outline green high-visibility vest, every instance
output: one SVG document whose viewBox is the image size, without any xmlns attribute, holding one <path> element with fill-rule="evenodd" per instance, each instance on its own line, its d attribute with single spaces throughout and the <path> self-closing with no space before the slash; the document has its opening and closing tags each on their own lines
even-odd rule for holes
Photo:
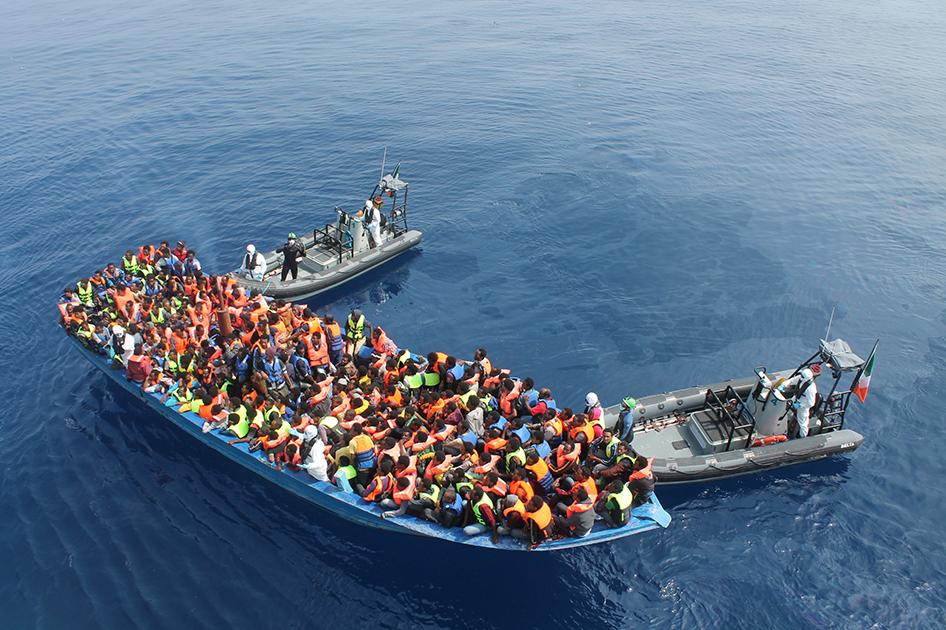
<svg viewBox="0 0 946 630">
<path fill-rule="evenodd" d="M 609 506 L 615 504 L 621 511 L 628 509 L 632 504 L 634 495 L 627 483 L 623 485 L 621 492 L 609 495 L 608 500 Z"/>
<path fill-rule="evenodd" d="M 438 502 L 439 498 L 441 494 L 441 490 L 439 486 L 432 483 L 428 491 L 422 492 L 418 495 L 421 500 L 430 500 L 435 506 Z"/>
<path fill-rule="evenodd" d="M 494 508 L 493 503 L 488 494 L 484 493 L 483 497 L 473 506 L 474 515 L 479 523 L 486 526 L 485 520 L 480 511 L 484 505 L 488 505 L 492 510 L 493 506 Z"/>
<path fill-rule="evenodd" d="M 346 336 L 352 341 L 357 341 L 364 338 L 365 318 L 363 314 L 355 322 L 349 314 L 346 327 Z"/>
</svg>

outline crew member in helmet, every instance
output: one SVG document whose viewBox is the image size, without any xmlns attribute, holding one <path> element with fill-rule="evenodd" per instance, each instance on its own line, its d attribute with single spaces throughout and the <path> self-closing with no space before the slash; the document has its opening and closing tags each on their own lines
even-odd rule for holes
<svg viewBox="0 0 946 630">
<path fill-rule="evenodd" d="M 282 253 L 284 257 L 281 273 L 281 281 L 285 281 L 290 272 L 293 280 L 297 278 L 298 270 L 298 260 L 305 257 L 305 248 L 301 240 L 297 239 L 295 232 L 290 232 L 286 243 L 275 251 L 278 253 Z"/>
<path fill-rule="evenodd" d="M 817 388 L 812 370 L 808 368 L 803 368 L 797 377 L 788 380 L 783 386 L 787 386 L 794 381 L 796 388 L 792 405 L 798 425 L 798 438 L 804 438 L 809 434 L 810 413 L 816 402 Z"/>
<path fill-rule="evenodd" d="M 248 244 L 246 248 L 246 252 L 243 259 L 240 271 L 246 277 L 260 281 L 262 280 L 266 270 L 266 262 L 263 255 L 257 252 L 253 244 Z"/>
</svg>

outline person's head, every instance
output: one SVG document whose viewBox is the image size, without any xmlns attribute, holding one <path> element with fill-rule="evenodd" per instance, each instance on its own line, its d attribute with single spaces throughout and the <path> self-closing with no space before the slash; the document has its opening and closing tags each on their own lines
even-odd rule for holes
<svg viewBox="0 0 946 630">
<path fill-rule="evenodd" d="M 523 390 L 532 390 L 534 387 L 534 380 L 530 377 L 526 377 L 522 382 Z"/>
<path fill-rule="evenodd" d="M 474 360 L 481 361 L 487 357 L 487 352 L 485 348 L 480 347 L 476 349 L 474 356 Z"/>
<path fill-rule="evenodd" d="M 402 455 L 397 458 L 396 466 L 397 470 L 402 471 L 400 470 L 405 470 L 410 466 L 411 462 L 410 457 L 406 455 Z"/>
<path fill-rule="evenodd" d="M 618 479 L 615 479 L 608 484 L 607 489 L 610 493 L 618 493 L 622 491 L 624 486 L 623 482 Z"/>
<path fill-rule="evenodd" d="M 394 469 L 394 463 L 389 459 L 383 459 L 379 465 L 379 469 L 382 474 L 390 474 Z"/>
<path fill-rule="evenodd" d="M 604 443 L 609 443 L 613 437 L 613 430 L 609 428 L 603 429 L 602 436 Z"/>
<path fill-rule="evenodd" d="M 239 415 L 235 413 L 231 413 L 228 417 L 228 423 L 230 426 L 234 426 L 238 424 L 240 420 L 240 416 Z"/>
<path fill-rule="evenodd" d="M 499 474 L 495 471 L 489 471 L 485 477 L 485 481 L 491 486 L 495 485 L 499 479 Z"/>
<path fill-rule="evenodd" d="M 541 508 L 543 504 L 543 499 L 537 495 L 529 501 L 526 507 L 531 513 Z"/>
</svg>

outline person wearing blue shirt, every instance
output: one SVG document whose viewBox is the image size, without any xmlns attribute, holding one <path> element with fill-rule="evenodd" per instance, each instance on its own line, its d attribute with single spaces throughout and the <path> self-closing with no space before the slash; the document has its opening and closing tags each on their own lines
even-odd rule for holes
<svg viewBox="0 0 946 630">
<path fill-rule="evenodd" d="M 547 460 L 551 453 L 551 447 L 545 439 L 544 437 L 544 433 L 541 429 L 532 430 L 532 446 L 542 460 Z"/>
</svg>

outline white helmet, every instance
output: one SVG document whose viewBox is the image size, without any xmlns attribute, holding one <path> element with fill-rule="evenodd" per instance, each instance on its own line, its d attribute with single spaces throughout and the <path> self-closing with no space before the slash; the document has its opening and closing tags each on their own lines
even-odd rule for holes
<svg viewBox="0 0 946 630">
<path fill-rule="evenodd" d="M 814 377 L 812 370 L 808 368 L 804 368 L 800 373 L 801 379 L 804 381 L 811 381 Z"/>
<path fill-rule="evenodd" d="M 251 253 L 249 254 L 255 253 L 255 246 L 252 244 L 248 244 L 246 248 L 247 253 Z"/>
<path fill-rule="evenodd" d="M 586 406 L 592 407 L 598 404 L 599 400 L 597 394 L 594 392 L 589 392 L 585 398 Z"/>
</svg>

